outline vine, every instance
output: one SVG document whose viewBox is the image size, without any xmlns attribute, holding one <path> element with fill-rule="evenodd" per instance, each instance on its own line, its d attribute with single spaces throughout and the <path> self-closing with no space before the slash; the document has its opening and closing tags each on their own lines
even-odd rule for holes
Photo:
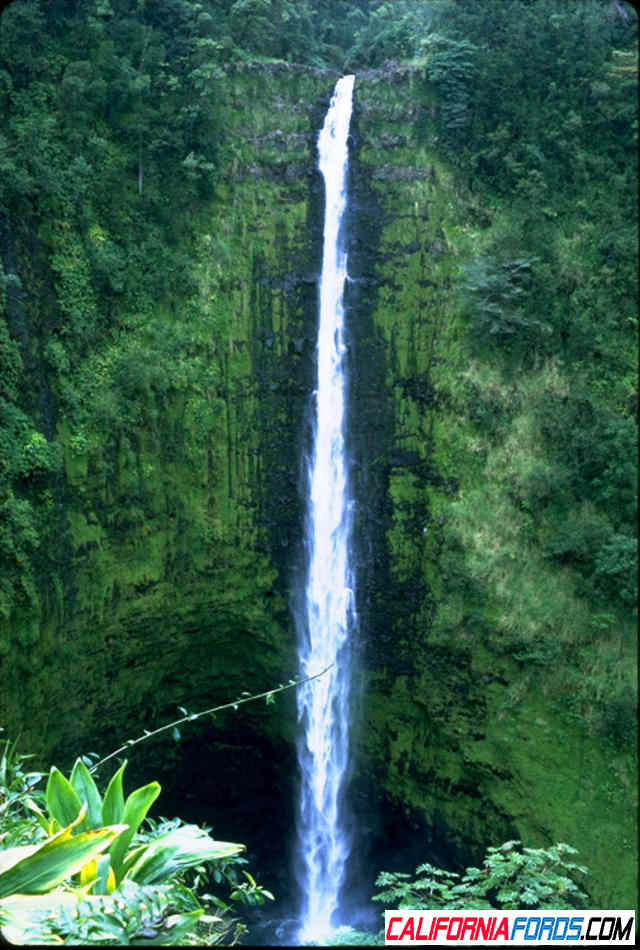
<svg viewBox="0 0 640 950">
<path fill-rule="evenodd" d="M 144 730 L 143 735 L 133 739 L 128 739 L 119 747 L 108 755 L 91 765 L 89 756 L 84 757 L 91 773 L 96 772 L 102 765 L 124 752 L 172 728 L 175 740 L 180 738 L 179 727 L 185 723 L 195 721 L 207 715 L 212 715 L 229 708 L 236 710 L 241 705 L 264 698 L 267 705 L 272 704 L 277 694 L 293 689 L 312 681 L 324 675 L 334 664 L 332 663 L 316 674 L 296 680 L 289 680 L 287 684 L 281 684 L 277 687 L 257 694 L 242 696 L 236 700 L 195 713 L 190 713 L 183 707 L 178 707 L 184 714 L 181 718 L 172 721 L 154 730 Z"/>
</svg>

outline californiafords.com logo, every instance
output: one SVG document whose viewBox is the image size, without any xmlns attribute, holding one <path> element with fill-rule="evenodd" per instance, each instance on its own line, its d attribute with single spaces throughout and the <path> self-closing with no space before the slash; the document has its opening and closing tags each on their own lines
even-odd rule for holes
<svg viewBox="0 0 640 950">
<path fill-rule="evenodd" d="M 508 944 L 525 946 L 583 941 L 589 946 L 612 946 L 635 945 L 635 915 L 633 910 L 587 910 L 569 913 L 565 910 L 528 911 L 472 911 L 456 912 L 420 910 L 386 910 L 385 915 L 385 944 L 423 945 L 427 944 L 488 945 Z"/>
</svg>

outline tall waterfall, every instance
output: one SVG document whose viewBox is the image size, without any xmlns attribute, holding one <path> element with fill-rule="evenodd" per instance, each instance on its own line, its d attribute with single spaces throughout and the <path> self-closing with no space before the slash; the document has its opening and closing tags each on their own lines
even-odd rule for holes
<svg viewBox="0 0 640 950">
<path fill-rule="evenodd" d="M 308 475 L 309 489 L 306 529 L 307 572 L 305 594 L 305 609 L 298 623 L 300 674 L 307 677 L 331 665 L 329 672 L 298 689 L 298 715 L 303 727 L 298 744 L 301 784 L 298 820 L 298 870 L 303 899 L 298 940 L 323 942 L 332 931 L 332 917 L 337 908 L 349 847 L 341 799 L 348 759 L 350 664 L 348 635 L 356 620 L 350 554 L 351 500 L 349 496 L 344 434 L 345 398 L 343 290 L 347 274 L 347 258 L 341 224 L 347 203 L 346 180 L 348 161 L 347 139 L 351 114 L 354 76 L 345 76 L 337 82 L 318 142 L 319 168 L 325 183 L 325 218 L 317 350 L 318 379 L 315 396 L 314 447 Z"/>
</svg>

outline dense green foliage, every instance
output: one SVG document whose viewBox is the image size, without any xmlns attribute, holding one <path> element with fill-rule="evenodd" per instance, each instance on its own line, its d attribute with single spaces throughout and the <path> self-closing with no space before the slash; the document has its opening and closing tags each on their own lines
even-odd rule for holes
<svg viewBox="0 0 640 950">
<path fill-rule="evenodd" d="M 244 870 L 244 881 L 239 881 L 238 866 L 245 862 L 239 855 L 245 846 L 212 840 L 207 829 L 174 820 L 152 821 L 146 814 L 161 791 L 157 781 L 132 791 L 125 800 L 123 790 L 124 761 L 109 781 L 103 797 L 83 759 L 77 759 L 68 779 L 52 766 L 44 792 L 37 787 L 43 775 L 23 770 L 27 757 L 17 752 L 15 742 L 3 741 L 0 762 L 0 920 L 12 942 L 67 942 L 135 945 L 140 943 L 179 944 L 184 942 L 217 943 L 230 936 L 238 936 L 245 928 L 230 916 L 228 905 L 218 896 L 202 892 L 223 881 L 230 889 L 230 899 L 251 905 L 273 897 Z M 206 915 L 203 904 L 216 912 Z"/>
<path fill-rule="evenodd" d="M 546 459 L 513 488 L 548 558 L 575 567 L 582 592 L 605 614 L 615 602 L 635 603 L 635 254 L 636 121 L 633 76 L 635 24 L 602 0 L 571 4 L 548 0 L 471 4 L 443 2 L 384 4 L 291 3 L 256 0 L 212 5 L 173 0 L 160 6 L 119 1 L 71 4 L 17 0 L 1 16 L 3 136 L 0 140 L 2 240 L 0 351 L 0 505 L 2 509 L 0 611 L 25 645 L 35 638 L 43 602 L 52 603 L 58 585 L 55 550 L 62 530 L 59 425 L 64 418 L 69 450 L 81 458 L 97 444 L 136 444 L 141 426 L 154 429 L 172 394 L 195 389 L 191 410 L 206 425 L 220 410 L 210 393 L 220 387 L 220 373 L 200 343 L 194 347 L 187 316 L 199 305 L 187 228 L 215 187 L 215 171 L 225 148 L 219 101 L 228 95 L 227 71 L 234 59 L 260 54 L 332 64 L 341 50 L 348 61 L 376 64 L 390 56 L 422 56 L 426 81 L 436 92 L 441 145 L 486 207 L 508 199 L 511 212 L 500 233 L 472 250 L 458 280 L 460 304 L 468 315 L 470 351 L 512 372 L 534 360 L 555 360 L 568 378 L 567 392 L 541 391 L 530 408 L 546 448 Z M 144 517 L 144 498 L 132 494 L 127 519 Z M 180 297 L 181 320 L 161 320 Z"/>
<path fill-rule="evenodd" d="M 467 867 L 462 875 L 427 863 L 417 866 L 414 877 L 404 872 L 380 872 L 376 880 L 377 893 L 371 898 L 388 909 L 433 910 L 534 909 L 562 909 L 583 908 L 590 902 L 584 888 L 584 877 L 589 873 L 586 867 L 576 864 L 573 858 L 577 853 L 575 849 L 561 842 L 548 848 L 526 848 L 514 839 L 500 846 L 488 847 L 481 867 Z M 384 928 L 375 935 L 346 927 L 338 930 L 335 936 L 335 945 L 384 945 Z"/>
<path fill-rule="evenodd" d="M 494 369 L 508 388 L 521 372 L 535 379 L 536 367 L 555 366 L 559 384 L 533 386 L 500 421 L 493 406 L 470 403 L 482 432 L 491 414 L 492 441 L 497 451 L 515 418 L 528 433 L 499 478 L 522 517 L 529 542 L 553 565 L 574 570 L 575 592 L 590 609 L 592 630 L 582 640 L 610 640 L 612 654 L 599 669 L 598 705 L 593 703 L 594 681 L 580 683 L 571 699 L 598 730 L 620 744 L 633 739 L 634 685 L 617 674 L 633 651 L 633 623 L 626 620 L 637 601 L 637 222 L 637 117 L 634 90 L 637 65 L 637 21 L 628 8 L 626 20 L 615 5 L 587 2 L 576 4 L 533 3 L 455 4 L 446 22 L 451 44 L 473 43 L 467 74 L 474 79 L 458 93 L 462 119 L 453 123 L 442 109 L 439 120 L 443 146 L 485 209 L 493 204 L 494 224 L 472 248 L 458 279 L 461 307 L 468 326 L 468 355 Z M 525 651 L 533 661 L 548 663 L 558 647 L 538 628 L 536 651 Z M 434 57 L 427 52 L 427 72 L 437 90 L 445 80 L 434 72 Z M 460 53 L 438 45 L 435 62 Z"/>
<path fill-rule="evenodd" d="M 587 895 L 576 880 L 581 880 L 588 870 L 570 860 L 577 852 L 566 844 L 557 844 L 547 849 L 522 848 L 520 841 L 509 841 L 499 847 L 489 847 L 481 868 L 468 867 L 462 876 L 425 863 L 417 868 L 415 879 L 403 872 L 381 872 L 376 881 L 379 892 L 372 898 L 388 907 L 425 909 L 444 908 L 452 910 L 494 908 L 504 909 L 569 908 L 586 906 Z"/>
<path fill-rule="evenodd" d="M 486 677 L 480 687 L 499 707 L 505 735 L 525 694 L 536 739 L 559 712 L 573 723 L 588 765 L 592 738 L 609 756 L 635 749 L 635 669 L 637 406 L 637 20 L 623 0 L 397 0 L 201 0 L 13 0 L 0 17 L 0 653 L 15 661 L 23 683 L 37 664 L 79 663 L 71 625 L 77 598 L 92 602 L 88 641 L 113 609 L 107 663 L 117 667 L 113 633 L 128 635 L 117 612 L 121 575 L 141 598 L 164 570 L 186 619 L 188 642 L 211 608 L 191 614 L 189 569 L 209 555 L 223 565 L 246 523 L 223 536 L 226 500 L 233 495 L 249 521 L 258 504 L 228 446 L 257 431 L 275 450 L 256 459 L 258 435 L 247 447 L 247 469 L 279 502 L 283 470 L 272 463 L 301 424 L 272 410 L 301 384 L 284 349 L 310 354 L 300 328 L 277 353 L 285 306 L 265 261 L 273 230 L 290 267 L 282 283 L 309 280 L 289 239 L 294 227 L 307 227 L 299 205 L 280 196 L 265 171 L 306 195 L 306 169 L 286 165 L 305 121 L 281 109 L 279 81 L 290 83 L 288 106 L 306 96 L 305 79 L 321 75 L 327 96 L 335 70 L 355 69 L 373 90 L 358 133 L 410 171 L 415 159 L 403 145 L 389 90 L 402 88 L 411 136 L 426 152 L 430 216 L 446 224 L 433 240 L 426 212 L 415 227 L 429 254 L 404 287 L 381 287 L 394 316 L 385 359 L 408 363 L 383 396 L 403 391 L 380 516 L 398 515 L 390 530 L 390 581 L 375 606 L 393 637 L 413 609 L 418 619 L 409 651 L 396 639 L 389 651 L 390 692 L 379 705 L 384 735 L 391 708 L 416 714 L 414 674 L 431 700 L 421 749 L 438 749 L 438 702 L 457 731 L 475 737 L 465 704 L 480 673 L 470 666 L 458 696 L 439 697 L 437 676 L 417 667 L 427 652 L 440 676 L 438 646 L 470 651 Z M 258 656 L 252 637 L 273 609 L 273 561 L 263 568 L 242 537 L 242 569 L 219 583 L 214 623 L 232 646 Z M 226 590 L 247 586 L 252 620 L 239 628 Z M 265 336 L 261 356 L 250 355 L 237 325 L 242 319 Z M 246 94 L 264 80 L 267 89 L 255 127 L 248 121 Z M 389 782 L 412 775 L 401 730 Z M 430 485 L 398 473 L 414 448 Z M 102 715 L 118 717 L 138 695 L 137 684 Z M 387 107 L 391 143 L 376 142 L 375 122 Z M 169 541 L 163 546 L 149 528 L 161 509 Z M 104 699 L 102 682 L 86 704 L 87 722 Z M 446 307 L 432 309 L 436 281 L 446 285 Z M 380 166 L 381 183 L 393 197 L 395 183 Z M 414 425 L 421 445 L 399 443 Z M 145 703 L 158 682 L 140 684 Z M 413 528 L 419 539 L 409 551 L 403 547 Z M 274 111 L 274 125 L 261 128 L 265 111 Z M 87 590 L 77 592 L 78 564 Z"/>
<path fill-rule="evenodd" d="M 0 24 L 0 106 L 3 116 L 0 143 L 0 306 L 5 317 L 0 325 L 1 392 L 0 397 L 0 504 L 2 508 L 0 614 L 25 644 L 35 637 L 42 597 L 52 598 L 57 582 L 51 540 L 60 531 L 61 485 L 57 478 L 62 459 L 55 428 L 62 415 L 69 429 L 71 451 L 81 455 L 98 440 L 115 444 L 127 437 L 135 439 L 139 424 L 154 426 L 158 406 L 197 375 L 203 388 L 212 372 L 198 359 L 188 360 L 189 328 L 172 323 L 157 337 L 148 325 L 140 334 L 130 332 L 179 295 L 189 301 L 195 292 L 188 246 L 189 217 L 211 193 L 218 149 L 217 82 L 222 74 L 215 57 L 211 18 L 202 7 L 186 2 L 147 6 L 130 3 L 43 3 L 19 0 L 4 11 Z M 21 276 L 29 284 L 29 294 L 22 289 Z M 43 570 L 50 578 L 43 591 Z"/>
</svg>

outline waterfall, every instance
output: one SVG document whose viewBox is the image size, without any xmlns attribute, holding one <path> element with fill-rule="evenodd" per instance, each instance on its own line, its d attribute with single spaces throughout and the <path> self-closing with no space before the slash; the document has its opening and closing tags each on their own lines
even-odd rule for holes
<svg viewBox="0 0 640 950">
<path fill-rule="evenodd" d="M 298 747 L 301 782 L 298 818 L 297 867 L 303 897 L 299 936 L 300 942 L 324 941 L 331 932 L 349 850 L 341 797 L 348 763 L 350 663 L 348 636 L 356 621 L 350 553 L 351 500 L 349 496 L 344 434 L 345 396 L 343 291 L 347 273 L 347 258 L 341 224 L 347 201 L 348 134 L 351 113 L 354 76 L 345 76 L 337 82 L 318 142 L 319 168 L 325 183 L 325 210 L 322 272 L 320 291 L 317 352 L 318 375 L 315 396 L 314 443 L 308 474 L 309 495 L 305 533 L 306 562 L 305 608 L 298 620 L 300 675 L 309 676 L 331 665 L 326 674 L 298 689 L 298 717 L 302 724 Z"/>
</svg>

